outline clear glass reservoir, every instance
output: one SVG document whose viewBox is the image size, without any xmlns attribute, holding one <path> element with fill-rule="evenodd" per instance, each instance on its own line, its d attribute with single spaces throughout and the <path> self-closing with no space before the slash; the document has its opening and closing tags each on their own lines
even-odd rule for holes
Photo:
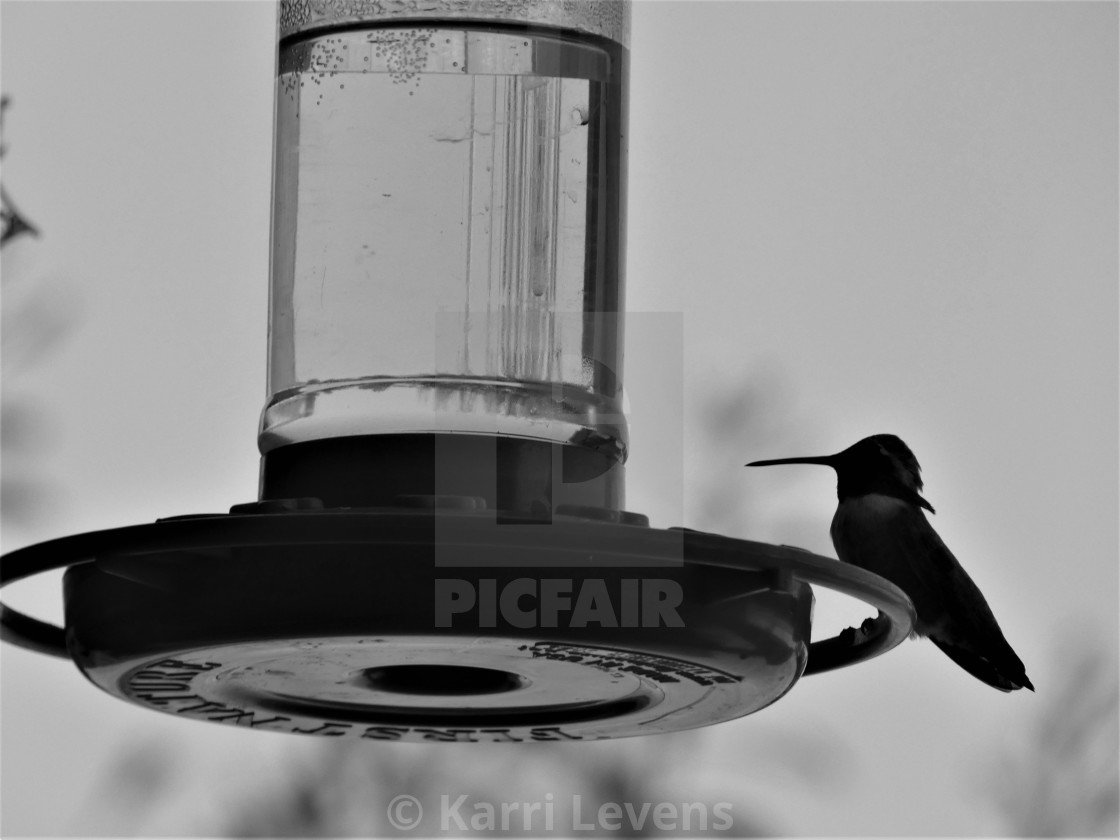
<svg viewBox="0 0 1120 840">
<path fill-rule="evenodd" d="M 490 434 L 589 447 L 622 462 L 628 439 L 621 398 L 627 52 L 621 41 L 596 32 L 536 23 L 446 16 L 404 21 L 370 16 L 292 32 L 281 40 L 277 78 L 268 387 L 259 440 L 261 451 L 323 438 L 420 433 Z M 620 4 L 529 3 L 524 9 L 557 10 Z M 460 3 L 443 5 L 460 11 L 489 5 Z"/>
</svg>

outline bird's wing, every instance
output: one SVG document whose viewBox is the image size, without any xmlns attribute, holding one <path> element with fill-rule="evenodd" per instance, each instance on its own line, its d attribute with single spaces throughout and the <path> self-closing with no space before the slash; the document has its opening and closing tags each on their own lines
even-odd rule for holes
<svg viewBox="0 0 1120 840">
<path fill-rule="evenodd" d="M 934 643 L 963 668 L 984 681 L 1004 690 L 1031 686 L 1022 662 L 1006 640 L 983 594 L 918 509 L 910 508 L 902 516 L 910 517 L 905 525 L 893 530 L 907 545 L 900 546 L 900 554 L 905 557 L 911 576 L 920 581 L 921 588 L 927 595 L 926 600 L 940 606 L 927 616 L 928 625 L 920 628 Z M 920 617 L 922 608 L 915 604 Z"/>
</svg>

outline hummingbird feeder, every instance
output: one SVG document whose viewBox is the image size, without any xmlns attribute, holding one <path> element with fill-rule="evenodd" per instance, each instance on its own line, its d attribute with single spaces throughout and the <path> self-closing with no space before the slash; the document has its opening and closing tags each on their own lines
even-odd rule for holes
<svg viewBox="0 0 1120 840">
<path fill-rule="evenodd" d="M 864 660 L 897 645 L 910 632 L 913 610 L 901 590 L 869 572 L 799 550 L 677 528 L 657 529 L 624 505 L 624 469 L 629 444 L 622 400 L 623 299 L 629 3 L 545 0 L 426 3 L 415 0 L 280 0 L 276 90 L 267 400 L 258 430 L 261 465 L 258 499 L 221 514 L 175 516 L 152 523 L 64 537 L 11 552 L 2 559 L 3 583 L 64 566 L 65 629 L 3 609 L 3 637 L 11 643 L 71 659 L 96 686 L 133 703 L 181 717 L 260 729 L 379 740 L 440 741 L 583 740 L 673 731 L 733 719 L 763 708 L 789 691 L 801 676 Z M 811 642 L 813 583 L 867 601 L 880 615 L 830 640 Z"/>
</svg>

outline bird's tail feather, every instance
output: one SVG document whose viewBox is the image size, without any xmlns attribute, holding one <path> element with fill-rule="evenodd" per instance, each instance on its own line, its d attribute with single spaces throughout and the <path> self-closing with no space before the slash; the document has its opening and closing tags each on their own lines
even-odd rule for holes
<svg viewBox="0 0 1120 840">
<path fill-rule="evenodd" d="M 1007 676 L 989 660 L 967 649 L 930 636 L 930 640 L 951 659 L 970 674 L 989 685 L 1006 692 L 1027 688 L 1034 692 L 1034 687 L 1021 667 L 1015 675 Z"/>
</svg>

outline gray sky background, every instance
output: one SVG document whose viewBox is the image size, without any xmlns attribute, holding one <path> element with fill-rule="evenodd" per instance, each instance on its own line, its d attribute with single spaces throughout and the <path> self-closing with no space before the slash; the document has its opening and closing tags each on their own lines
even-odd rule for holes
<svg viewBox="0 0 1120 840">
<path fill-rule="evenodd" d="M 909 443 L 922 463 L 935 526 L 983 590 L 1039 692 L 1004 695 L 968 677 L 927 642 L 911 642 L 865 666 L 803 680 L 787 698 L 757 715 L 694 733 L 676 771 L 713 801 L 743 791 L 775 825 L 796 834 L 989 834 L 1002 828 L 985 786 L 1034 726 L 1080 649 L 1096 650 L 1110 668 L 1117 658 L 1117 5 L 1113 3 L 719 3 L 638 1 L 634 10 L 630 152 L 628 306 L 632 311 L 682 313 L 684 357 L 681 362 L 659 360 L 649 333 L 635 327 L 626 362 L 633 433 L 627 507 L 650 514 L 656 525 L 708 526 L 719 506 L 723 531 L 755 540 L 795 544 L 832 557 L 827 528 L 835 505 L 833 473 L 813 468 L 743 471 L 748 459 L 834 452 L 868 434 L 893 431 Z M 269 2 L 2 2 L 2 90 L 14 98 L 5 129 L 4 185 L 45 235 L 5 251 L 4 323 L 38 294 L 71 326 L 55 351 L 4 375 L 5 395 L 35 410 L 35 432 L 3 468 L 30 471 L 53 495 L 36 517 L 3 533 L 4 551 L 41 539 L 190 512 L 219 511 L 256 497 L 256 423 L 264 400 L 274 17 Z M 3 647 L 3 834 L 85 834 L 99 783 L 129 739 L 156 739 L 177 753 L 184 794 L 163 829 L 183 835 L 242 786 L 304 749 L 299 739 L 186 722 L 127 706 L 89 686 L 70 664 Z M 11 602 L 39 616 L 62 619 L 57 577 L 12 587 Z M 732 439 L 708 436 L 714 404 L 750 387 L 758 394 Z M 786 751 L 821 752 L 818 783 L 795 787 L 771 757 Z M 684 394 L 683 437 L 658 418 L 683 415 L 673 394 Z"/>
</svg>

